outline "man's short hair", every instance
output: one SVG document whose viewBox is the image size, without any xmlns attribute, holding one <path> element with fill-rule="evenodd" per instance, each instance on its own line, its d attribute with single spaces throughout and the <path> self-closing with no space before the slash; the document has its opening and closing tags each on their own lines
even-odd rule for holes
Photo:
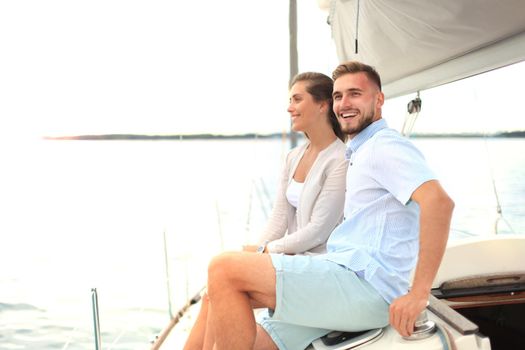
<svg viewBox="0 0 525 350">
<path fill-rule="evenodd" d="M 381 92 L 381 80 L 379 75 L 375 68 L 373 67 L 357 61 L 348 61 L 341 64 L 333 71 L 332 76 L 334 81 L 340 77 L 346 74 L 351 73 L 357 73 L 361 72 L 365 73 L 369 80 L 375 83 Z"/>
</svg>

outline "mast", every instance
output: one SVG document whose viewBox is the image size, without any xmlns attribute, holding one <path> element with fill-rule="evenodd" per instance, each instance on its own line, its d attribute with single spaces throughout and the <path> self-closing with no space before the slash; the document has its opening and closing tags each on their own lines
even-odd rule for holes
<svg viewBox="0 0 525 350">
<path fill-rule="evenodd" d="M 290 73 L 289 84 L 298 72 L 298 61 L 297 38 L 297 4 L 296 0 L 289 0 L 289 39 Z M 297 147 L 297 133 L 291 129 L 291 120 L 290 123 L 290 140 L 291 148 Z"/>
</svg>

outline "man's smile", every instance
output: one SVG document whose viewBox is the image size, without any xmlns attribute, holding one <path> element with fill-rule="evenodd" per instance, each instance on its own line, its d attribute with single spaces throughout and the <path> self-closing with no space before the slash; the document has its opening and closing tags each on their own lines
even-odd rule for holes
<svg viewBox="0 0 525 350">
<path fill-rule="evenodd" d="M 353 117 L 357 116 L 358 112 L 359 111 L 346 111 L 348 112 L 344 112 L 340 113 L 340 117 L 342 117 L 344 119 Z"/>
</svg>

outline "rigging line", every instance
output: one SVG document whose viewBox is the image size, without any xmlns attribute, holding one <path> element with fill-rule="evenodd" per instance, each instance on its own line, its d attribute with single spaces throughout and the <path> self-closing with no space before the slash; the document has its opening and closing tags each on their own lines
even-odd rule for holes
<svg viewBox="0 0 525 350">
<path fill-rule="evenodd" d="M 121 338 L 130 330 L 130 326 L 127 326 L 129 327 L 123 329 L 117 336 L 109 346 L 108 344 L 107 350 L 111 350 L 115 345 L 117 345 Z M 142 307 L 139 311 L 138 316 L 139 316 L 144 313 L 145 307 Z"/>
<path fill-rule="evenodd" d="M 166 282 L 167 286 L 168 302 L 168 310 L 170 318 L 173 318 L 172 308 L 171 297 L 171 293 L 170 284 L 171 280 L 170 275 L 169 262 L 167 246 L 166 230 L 164 228 L 163 233 L 164 257 L 165 263 Z"/>
<path fill-rule="evenodd" d="M 129 332 L 132 326 L 132 325 L 128 323 L 128 326 L 123 328 L 120 332 L 106 349 L 106 350 L 110 350 L 114 348 L 118 344 L 120 340 L 125 334 Z M 138 310 L 138 314 L 135 316 L 138 318 L 143 315 L 146 309 L 147 308 L 143 306 Z M 173 314 L 171 310 L 170 308 L 170 320 L 172 320 L 178 317 L 181 312 L 181 310 L 185 310 L 184 308 L 180 310 L 179 310 L 175 316 Z M 185 304 L 189 304 L 195 299 L 195 295 L 193 298 L 188 300 Z M 151 335 L 144 332 L 140 332 L 142 334 L 149 335 Z M 170 303 L 170 307 L 171 305 L 171 298 L 169 299 Z M 202 288 L 199 292 L 199 294 L 202 290 Z M 187 291 L 187 295 L 189 294 Z M 169 285 L 168 288 L 169 290 Z"/>
<path fill-rule="evenodd" d="M 498 215 L 502 216 L 502 211 L 499 199 L 499 197 L 494 177 L 493 169 L 487 140 L 488 138 L 486 134 L 484 134 L 484 142 L 485 150 L 487 154 L 487 160 L 492 187 L 494 192 L 495 197 L 497 206 L 496 210 L 497 210 Z"/>
<path fill-rule="evenodd" d="M 220 209 L 219 206 L 218 200 L 216 198 L 215 203 L 217 218 L 217 220 L 219 235 L 220 240 L 221 252 L 224 251 L 224 243 L 222 226 Z"/>
<path fill-rule="evenodd" d="M 416 121 L 420 113 L 422 106 L 422 102 L 420 97 L 420 93 L 418 90 L 416 97 L 410 101 L 407 105 L 407 113 L 403 125 L 401 129 L 401 134 L 406 137 L 410 137 Z"/>
<path fill-rule="evenodd" d="M 167 245 L 166 230 L 163 230 L 164 255 L 165 259 L 166 273 L 167 291 L 168 295 L 168 308 L 170 320 L 173 320 L 175 317 L 172 310 L 170 281 L 171 279 L 169 273 L 169 261 L 168 256 Z M 129 324 L 127 328 L 126 326 L 116 337 L 113 341 L 107 348 L 107 350 L 110 350 L 119 343 L 120 339 L 131 330 Z M 187 304 L 191 303 L 191 302 L 195 297 L 188 299 L 189 294 L 188 281 L 187 260 L 186 263 L 186 294 Z M 141 307 L 138 312 L 138 318 L 145 312 L 145 307 Z M 181 311 L 179 310 L 176 317 L 180 317 L 179 315 Z"/>
<path fill-rule="evenodd" d="M 206 287 L 204 287 L 199 291 L 190 299 L 187 302 L 176 314 L 174 318 L 170 320 L 170 324 L 162 331 L 160 335 L 157 336 L 155 340 L 152 341 L 153 345 L 150 350 L 159 350 L 166 339 L 168 335 L 175 326 L 184 316 L 191 306 L 199 302 L 201 299 Z"/>
<path fill-rule="evenodd" d="M 250 189 L 249 191 L 248 204 L 247 214 L 246 223 L 245 229 L 246 239 L 249 239 L 251 220 L 251 216 L 253 197 L 253 189 L 255 185 L 255 180 L 252 178 Z"/>
<path fill-rule="evenodd" d="M 464 230 L 450 227 L 450 231 L 454 231 L 467 236 L 474 237 L 478 235 L 471 232 Z"/>
<path fill-rule="evenodd" d="M 496 208 L 497 216 L 494 225 L 494 234 L 498 234 L 498 225 L 500 220 L 504 222 L 512 233 L 515 233 L 514 229 L 505 217 L 504 217 L 495 180 L 492 163 L 491 159 L 487 139 L 488 141 L 488 136 L 484 132 L 484 144 L 487 155 L 487 160 L 492 187 L 494 194 L 496 202 Z"/>
<path fill-rule="evenodd" d="M 358 54 L 358 40 L 359 22 L 360 4 L 360 0 L 357 0 L 356 20 L 356 24 L 355 33 L 356 33 L 355 38 L 355 54 Z"/>
<path fill-rule="evenodd" d="M 107 350 L 111 350 L 113 347 L 113 346 L 117 345 L 117 344 L 125 333 L 127 332 L 127 329 L 125 329 L 121 331 L 114 340 L 107 348 Z"/>
<path fill-rule="evenodd" d="M 487 160 L 489 171 L 492 187 L 496 201 L 496 208 L 497 216 L 494 223 L 494 234 L 498 234 L 498 224 L 503 215 L 502 216 L 502 211 L 499 199 L 499 197 L 494 177 L 493 170 L 491 163 L 491 160 L 489 151 L 488 147 L 487 138 L 485 134 L 484 141 L 485 148 L 487 155 Z"/>
<path fill-rule="evenodd" d="M 401 132 L 402 136 L 406 136 L 407 121 L 409 116 L 411 115 L 407 114 L 404 119 L 403 124 L 401 130 Z"/>
<path fill-rule="evenodd" d="M 265 179 L 261 177 L 260 180 L 263 191 L 264 197 L 266 201 L 266 209 L 267 207 L 268 211 L 271 211 L 272 207 L 272 202 L 271 197 L 269 193 L 268 189 L 264 180 Z M 268 214 L 269 213 L 265 212 L 265 219 L 268 219 Z"/>
<path fill-rule="evenodd" d="M 494 175 L 493 168 L 488 145 L 488 127 L 485 122 L 483 133 L 483 139 L 486 153 L 487 157 L 487 163 L 491 182 L 496 202 L 496 208 L 497 216 L 494 223 L 494 234 L 498 234 L 498 224 L 500 220 L 503 220 L 512 233 L 515 233 L 514 229 L 506 219 L 503 214 L 498 192 Z M 476 104 L 479 108 L 477 89 L 476 86 L 473 86 L 473 93 Z"/>
<path fill-rule="evenodd" d="M 402 129 L 402 135 L 406 137 L 410 137 L 412 133 L 413 128 L 415 123 L 415 119 L 416 119 L 419 113 L 414 114 L 408 114 L 405 119 Z"/>
<path fill-rule="evenodd" d="M 269 215 L 262 195 L 261 192 L 260 186 L 255 185 L 256 191 L 256 193 L 260 203 L 260 206 L 263 212 L 265 218 L 268 218 L 268 214 Z"/>
<path fill-rule="evenodd" d="M 504 217 L 502 217 L 502 221 L 505 222 L 510 231 L 514 234 L 517 232 L 513 229 L 513 228 L 508 220 Z"/>
<path fill-rule="evenodd" d="M 72 334 L 77 331 L 79 327 L 77 326 L 70 331 L 70 335 L 65 343 L 62 348 L 62 350 L 66 350 L 69 346 L 70 345 L 73 338 L 73 336 Z"/>
<path fill-rule="evenodd" d="M 124 335 L 130 331 L 132 325 L 128 322 L 127 327 L 124 327 L 121 331 L 115 338 L 108 346 L 105 350 L 110 350 L 114 348 L 118 344 L 120 340 Z M 146 307 L 142 306 L 138 311 L 137 318 L 138 318 L 144 314 Z M 172 315 L 171 304 L 171 298 L 169 298 L 170 310 L 169 309 L 170 315 L 170 319 L 174 318 L 173 317 Z M 168 281 L 168 291 L 169 289 L 169 279 Z"/>
<path fill-rule="evenodd" d="M 498 233 L 498 223 L 502 216 L 502 211 L 499 199 L 499 197 L 495 181 L 494 176 L 491 158 L 487 140 L 488 138 L 488 128 L 486 122 L 483 132 L 483 142 L 485 149 L 488 169 L 493 191 L 495 197 L 496 203 L 496 210 L 497 216 L 494 223 L 494 234 L 497 235 Z M 477 90 L 474 85 L 472 89 L 475 105 L 479 107 Z"/>
</svg>

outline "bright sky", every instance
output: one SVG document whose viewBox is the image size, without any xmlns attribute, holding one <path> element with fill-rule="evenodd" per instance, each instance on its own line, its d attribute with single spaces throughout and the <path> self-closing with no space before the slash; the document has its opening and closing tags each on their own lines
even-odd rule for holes
<svg viewBox="0 0 525 350">
<path fill-rule="evenodd" d="M 232 133 L 251 131 L 272 132 L 287 126 L 288 38 L 288 6 L 286 1 L 274 0 L 261 2 L 231 1 L 184 1 L 104 0 L 84 1 L 10 1 L 0 3 L 0 64 L 3 131 L 10 129 L 15 133 L 58 134 L 117 133 L 192 133 L 199 132 Z"/>
<path fill-rule="evenodd" d="M 421 92 L 422 109 L 413 132 L 426 133 L 456 133 L 467 132 L 487 134 L 504 131 L 525 130 L 525 109 L 522 102 L 523 98 L 522 88 L 525 77 L 525 61 L 497 70 Z M 404 96 L 387 101 L 382 114 L 388 119 L 390 126 L 400 130 L 407 113 L 406 109 L 407 103 L 416 96 L 414 95 Z"/>
<path fill-rule="evenodd" d="M 289 76 L 288 31 L 288 1 L 276 0 L 254 2 L 237 0 L 225 1 L 210 0 L 192 1 L 101 0 L 85 1 L 20 1 L 0 2 L 0 135 L 4 137 L 113 133 L 140 133 L 163 134 L 186 133 L 217 133 L 228 134 L 252 132 L 267 133 L 288 130 L 287 85 Z M 329 74 L 337 63 L 326 16 L 313 0 L 298 0 L 300 71 L 320 71 Z M 437 103 L 439 112 L 446 116 L 458 108 L 449 101 Z M 482 102 L 485 98 L 485 92 L 470 93 Z M 408 98 L 402 101 L 404 111 Z M 424 101 L 424 108 L 433 103 Z M 519 73 L 525 77 L 523 66 Z M 394 112 L 397 118 L 404 113 Z"/>
</svg>

